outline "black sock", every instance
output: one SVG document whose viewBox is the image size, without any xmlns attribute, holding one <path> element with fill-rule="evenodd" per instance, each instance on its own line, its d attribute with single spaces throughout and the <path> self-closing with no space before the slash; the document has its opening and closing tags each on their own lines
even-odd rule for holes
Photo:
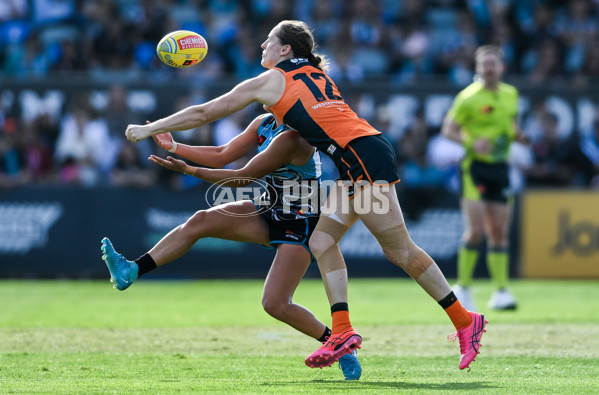
<svg viewBox="0 0 599 395">
<path fill-rule="evenodd" d="M 149 272 L 156 268 L 157 266 L 153 258 L 147 253 L 144 254 L 137 259 L 135 261 L 139 267 L 138 276 L 140 276 Z"/>
<path fill-rule="evenodd" d="M 330 328 L 328 327 L 326 327 L 324 332 L 322 336 L 318 339 L 317 340 L 322 343 L 326 342 L 332 333 Z"/>
<path fill-rule="evenodd" d="M 446 309 L 449 307 L 457 301 L 457 297 L 455 295 L 453 291 L 451 291 L 448 295 L 439 301 L 438 300 L 438 304 L 444 309 Z"/>
<path fill-rule="evenodd" d="M 331 306 L 331 314 L 338 311 L 348 311 L 348 303 L 342 302 L 338 303 L 335 303 L 335 304 Z"/>
</svg>

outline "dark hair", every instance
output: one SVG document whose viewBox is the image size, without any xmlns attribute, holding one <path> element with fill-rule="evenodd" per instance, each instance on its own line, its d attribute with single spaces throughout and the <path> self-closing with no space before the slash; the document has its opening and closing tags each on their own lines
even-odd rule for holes
<svg viewBox="0 0 599 395">
<path fill-rule="evenodd" d="M 292 20 L 283 20 L 276 26 L 277 30 L 276 35 L 283 45 L 290 45 L 295 57 L 300 58 L 305 58 L 313 65 L 326 71 L 328 68 L 328 63 L 324 56 L 313 52 L 315 50 L 316 46 L 312 32 L 306 23 L 302 21 Z"/>
</svg>

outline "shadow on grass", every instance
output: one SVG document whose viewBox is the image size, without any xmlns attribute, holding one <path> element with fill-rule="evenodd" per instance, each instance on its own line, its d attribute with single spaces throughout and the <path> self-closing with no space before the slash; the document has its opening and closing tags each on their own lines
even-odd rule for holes
<svg viewBox="0 0 599 395">
<path fill-rule="evenodd" d="M 313 380 L 308 382 L 293 381 L 281 382 L 263 382 L 262 386 L 272 386 L 283 387 L 287 385 L 297 386 L 299 384 L 305 386 L 312 385 L 317 388 L 325 390 L 328 386 L 332 390 L 337 390 L 341 389 L 346 390 L 389 389 L 402 390 L 431 390 L 458 391 L 500 388 L 486 382 L 451 382 L 440 384 L 428 383 L 424 383 L 381 381 L 357 381 L 335 380 Z"/>
</svg>

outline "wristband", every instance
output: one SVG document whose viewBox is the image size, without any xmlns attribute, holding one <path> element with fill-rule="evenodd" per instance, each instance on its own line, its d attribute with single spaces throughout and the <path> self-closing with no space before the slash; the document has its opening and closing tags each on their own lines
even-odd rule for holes
<svg viewBox="0 0 599 395">
<path fill-rule="evenodd" d="M 178 145 L 176 141 L 173 138 L 172 141 L 172 145 L 170 149 L 168 149 L 168 152 L 173 153 L 175 153 L 176 150 Z"/>
</svg>

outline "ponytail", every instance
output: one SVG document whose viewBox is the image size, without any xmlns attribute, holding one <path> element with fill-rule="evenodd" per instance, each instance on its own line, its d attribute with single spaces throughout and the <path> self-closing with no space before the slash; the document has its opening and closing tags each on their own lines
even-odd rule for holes
<svg viewBox="0 0 599 395">
<path fill-rule="evenodd" d="M 276 26 L 277 30 L 277 35 L 282 44 L 287 44 L 291 46 L 295 58 L 305 58 L 313 65 L 320 68 L 324 71 L 328 71 L 328 62 L 324 56 L 314 53 L 316 46 L 313 35 L 308 25 L 301 21 L 292 21 L 286 20 L 281 22 Z"/>
<path fill-rule="evenodd" d="M 324 55 L 314 54 L 315 53 L 310 53 L 307 57 L 308 61 L 313 65 L 320 68 L 324 71 L 328 71 L 329 65 L 328 60 L 326 59 Z"/>
</svg>

